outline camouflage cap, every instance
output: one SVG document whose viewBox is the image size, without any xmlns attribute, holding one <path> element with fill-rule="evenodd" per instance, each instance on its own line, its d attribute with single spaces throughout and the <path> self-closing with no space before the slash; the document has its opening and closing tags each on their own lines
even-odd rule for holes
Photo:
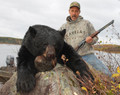
<svg viewBox="0 0 120 95">
<path fill-rule="evenodd" d="M 80 10 L 80 4 L 77 2 L 73 2 L 70 4 L 70 8 L 73 7 L 78 7 Z"/>
</svg>

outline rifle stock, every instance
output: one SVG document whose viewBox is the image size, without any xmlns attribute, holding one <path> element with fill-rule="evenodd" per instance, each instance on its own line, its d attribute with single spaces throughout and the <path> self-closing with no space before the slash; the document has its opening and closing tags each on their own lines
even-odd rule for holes
<svg viewBox="0 0 120 95">
<path fill-rule="evenodd" d="M 93 38 L 96 36 L 103 30 L 109 26 L 114 23 L 114 20 L 113 20 L 107 24 L 100 29 L 94 33 L 89 36 Z M 77 51 L 83 46 L 84 46 L 85 42 L 86 43 L 85 39 L 74 49 Z"/>
</svg>

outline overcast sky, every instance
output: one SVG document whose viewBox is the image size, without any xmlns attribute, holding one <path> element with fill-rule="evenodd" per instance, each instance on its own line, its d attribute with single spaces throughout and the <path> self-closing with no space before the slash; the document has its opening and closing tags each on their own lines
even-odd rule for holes
<svg viewBox="0 0 120 95">
<path fill-rule="evenodd" d="M 23 38 L 29 26 L 36 24 L 41 24 L 49 26 L 55 29 L 59 29 L 62 24 L 66 22 L 66 18 L 69 14 L 68 12 L 70 3 L 74 1 L 74 0 L 0 0 L 0 36 L 8 37 Z M 114 19 L 115 21 L 114 25 L 116 30 L 116 31 L 120 33 L 120 0 L 75 0 L 81 4 L 81 13 L 80 15 L 91 22 L 95 28 L 97 30 L 109 22 Z M 108 27 L 109 32 L 107 32 L 105 31 L 101 32 L 99 36 L 99 39 L 103 41 L 104 38 L 104 42 L 109 40 L 109 37 L 107 40 L 106 35 L 109 35 L 110 32 L 115 32 L 114 31 L 110 31 L 112 27 Z M 114 39 L 113 38 L 112 43 L 119 44 L 120 44 L 120 40 Z M 110 34 L 111 36 L 112 34 L 110 33 Z"/>
</svg>

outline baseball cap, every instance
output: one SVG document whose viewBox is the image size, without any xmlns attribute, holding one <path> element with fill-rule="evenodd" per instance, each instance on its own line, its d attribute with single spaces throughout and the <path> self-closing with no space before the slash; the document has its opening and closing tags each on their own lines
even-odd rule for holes
<svg viewBox="0 0 120 95">
<path fill-rule="evenodd" d="M 77 2 L 75 1 L 70 4 L 70 8 L 73 7 L 78 7 L 80 10 L 80 4 Z"/>
</svg>

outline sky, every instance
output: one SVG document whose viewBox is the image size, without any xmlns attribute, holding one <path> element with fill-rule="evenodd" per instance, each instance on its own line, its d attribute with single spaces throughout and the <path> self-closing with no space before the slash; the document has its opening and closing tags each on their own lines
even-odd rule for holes
<svg viewBox="0 0 120 95">
<path fill-rule="evenodd" d="M 74 1 L 74 0 L 0 0 L 0 37 L 6 37 L 23 38 L 26 32 L 30 25 L 31 26 L 37 24 L 46 25 L 51 27 L 57 30 L 66 22 L 66 18 L 69 14 L 69 11 L 68 13 L 70 3 Z M 105 30 L 100 33 L 98 37 L 99 37 L 99 41 L 102 41 L 102 43 L 109 43 L 116 44 L 120 44 L 120 39 L 117 39 L 116 35 L 114 35 L 114 32 L 116 32 L 120 34 L 120 0 L 76 0 L 76 1 L 80 3 L 81 9 L 81 13 L 79 14 L 85 18 L 83 19 L 89 20 L 93 25 L 96 30 L 100 29 L 103 26 L 112 20 L 115 20 L 114 25 L 114 30 L 112 26 L 111 26 Z M 112 40 L 109 39 L 113 38 L 112 39 Z"/>
</svg>

